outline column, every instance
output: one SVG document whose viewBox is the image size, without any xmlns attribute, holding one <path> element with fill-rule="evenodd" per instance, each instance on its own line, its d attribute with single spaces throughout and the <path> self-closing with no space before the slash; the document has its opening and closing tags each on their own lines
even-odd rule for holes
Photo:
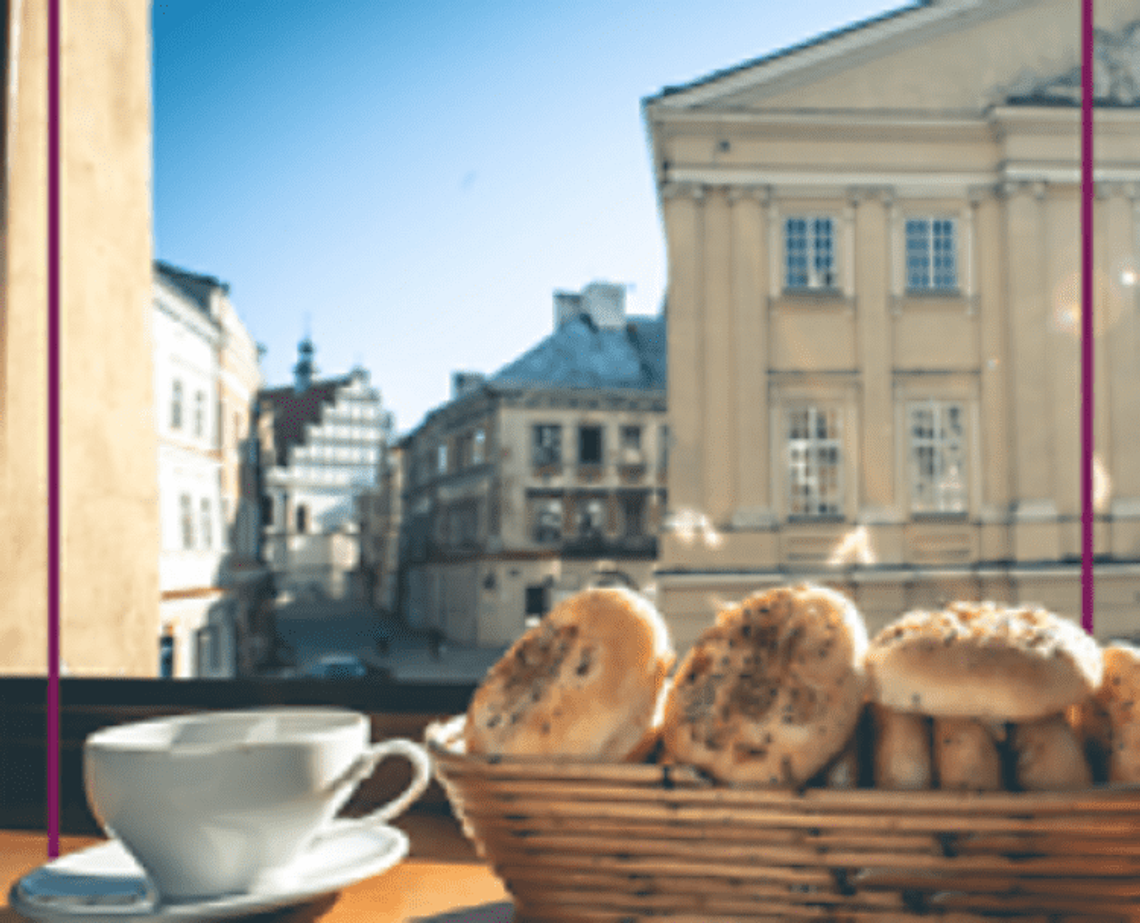
<svg viewBox="0 0 1140 923">
<path fill-rule="evenodd" d="M 704 490 L 701 509 L 718 526 L 731 515 L 736 495 L 736 456 L 738 451 L 734 411 L 735 398 L 732 260 L 731 209 L 726 189 L 711 189 L 706 197 L 704 228 L 704 341 L 703 438 L 701 444 L 701 465 Z"/>
<path fill-rule="evenodd" d="M 857 345 L 863 407 L 859 415 L 862 430 L 856 436 L 861 455 L 861 509 L 857 512 L 861 522 L 897 522 L 900 516 L 894 491 L 895 461 L 894 413 L 892 387 L 892 334 L 889 305 L 891 288 L 889 248 L 892 244 L 889 219 L 890 195 L 852 194 L 851 201 L 854 212 Z"/>
<path fill-rule="evenodd" d="M 661 190 L 668 259 L 668 286 L 666 304 L 668 330 L 668 403 L 667 416 L 670 433 L 668 483 L 670 510 L 697 509 L 703 499 L 700 474 L 700 450 L 704 440 L 702 420 L 704 405 L 704 357 L 701 324 L 702 300 L 701 279 L 703 193 L 699 187 L 670 185 Z"/>
<path fill-rule="evenodd" d="M 770 491 L 768 359 L 768 287 L 769 261 L 766 207 L 767 191 L 750 190 L 738 193 L 732 201 L 733 347 L 736 387 L 734 412 L 737 436 L 735 458 L 737 467 L 734 521 L 738 528 L 764 527 L 772 522 Z"/>
<path fill-rule="evenodd" d="M 1106 432 L 1096 431 L 1095 443 L 1111 481 L 1112 511 L 1114 515 L 1140 516 L 1140 387 L 1140 324 L 1136 318 L 1140 305 L 1140 183 L 1121 188 L 1106 202 L 1104 235 L 1099 245 L 1104 255 L 1106 281 L 1105 328 L 1095 342 L 1095 363 L 1104 367 L 1108 380 L 1103 400 L 1107 407 Z"/>
<path fill-rule="evenodd" d="M 1007 282 L 1007 324 L 1009 348 L 1010 428 L 1008 435 L 1012 450 L 1011 477 L 1015 517 L 1019 519 L 1032 520 L 1055 517 L 1056 509 L 1051 495 L 1050 458 L 1053 442 L 1053 425 L 1050 413 L 1053 393 L 1050 370 L 1042 358 L 1048 354 L 1049 309 L 1050 295 L 1045 283 L 1047 268 L 1043 263 L 1043 217 L 1044 183 L 1019 183 L 1006 186 Z"/>
</svg>

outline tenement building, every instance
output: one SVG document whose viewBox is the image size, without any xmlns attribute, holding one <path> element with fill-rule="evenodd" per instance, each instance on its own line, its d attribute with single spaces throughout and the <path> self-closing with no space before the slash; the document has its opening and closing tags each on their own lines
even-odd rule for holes
<svg viewBox="0 0 1140 923">
<path fill-rule="evenodd" d="M 1080 127 L 1080 5 L 1063 0 L 927 0 L 660 93 L 643 103 L 668 251 L 670 501 L 676 526 L 662 537 L 658 598 L 683 645 L 709 622 L 716 602 L 789 580 L 819 580 L 849 591 L 873 628 L 909 608 L 961 598 L 1037 602 L 1079 619 L 1081 602 Z M 1140 1 L 1106 0 L 1096 5 L 1095 304 L 1096 633 L 1102 637 L 1134 633 L 1140 588 L 1140 306 L 1137 283 L 1140 206 Z"/>
<path fill-rule="evenodd" d="M 262 452 L 264 503 L 264 552 L 279 591 L 314 594 L 335 599 L 363 599 L 365 590 L 361 560 L 362 522 L 366 517 L 364 508 L 376 492 L 387 425 L 379 391 L 371 385 L 369 371 L 358 367 L 346 375 L 327 379 L 314 379 L 313 346 L 309 338 L 301 341 L 293 386 L 263 390 L 259 397 L 259 428 L 265 437 Z"/>
<path fill-rule="evenodd" d="M 595 281 L 578 293 L 554 293 L 555 331 L 489 379 L 471 372 L 454 375 L 452 400 L 433 411 L 398 445 L 403 464 L 400 607 L 406 622 L 464 643 L 487 645 L 507 644 L 520 634 L 529 619 L 540 617 L 559 599 L 589 585 L 619 584 L 645 588 L 650 584 L 665 501 L 665 325 L 663 317 L 626 317 L 623 286 Z"/>
</svg>

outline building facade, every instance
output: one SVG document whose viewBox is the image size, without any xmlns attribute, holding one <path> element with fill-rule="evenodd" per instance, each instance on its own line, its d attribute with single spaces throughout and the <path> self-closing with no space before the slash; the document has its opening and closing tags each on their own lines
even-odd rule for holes
<svg viewBox="0 0 1140 923">
<path fill-rule="evenodd" d="M 1038 602 L 1080 619 L 1080 6 L 1058 0 L 930 0 L 658 94 L 643 103 L 668 249 L 670 500 L 678 525 L 662 537 L 659 600 L 683 645 L 709 622 L 717 601 L 793 579 L 816 579 L 849 591 L 874 629 L 909 608 L 961 598 Z M 1137 281 L 1140 217 L 1140 2 L 1107 0 L 1097 4 L 1095 263 L 1096 267 L 1096 632 L 1103 637 L 1136 633 L 1140 578 L 1140 320 Z"/>
<path fill-rule="evenodd" d="M 663 318 L 625 317 L 623 286 L 594 282 L 579 293 L 555 293 L 555 332 L 490 378 L 458 372 L 453 380 L 453 400 L 434 411 L 398 444 L 403 461 L 400 610 L 412 627 L 433 628 L 460 643 L 490 646 L 511 643 L 531 618 L 541 617 L 558 599 L 593 583 L 614 582 L 648 588 L 656 555 L 656 534 L 665 504 L 664 474 L 665 346 Z"/>
<path fill-rule="evenodd" d="M 231 340 L 241 332 L 249 340 L 228 299 L 228 286 L 213 277 L 191 273 L 160 261 L 155 263 L 154 364 L 155 421 L 158 434 L 158 470 L 161 519 L 159 652 L 161 675 L 176 677 L 234 676 L 238 669 L 237 601 L 230 588 L 231 542 L 238 507 L 229 493 L 242 461 L 238 444 L 226 431 L 234 413 L 249 418 L 248 398 L 242 412 L 235 408 L 234 392 L 240 392 L 233 367 L 240 354 Z"/>
<path fill-rule="evenodd" d="M 379 391 L 371 386 L 369 372 L 356 367 L 347 376 L 322 380 L 313 379 L 313 346 L 308 339 L 302 341 L 293 386 L 262 391 L 258 400 L 265 439 L 262 447 L 265 497 L 264 551 L 279 591 L 316 594 L 338 599 L 365 599 L 361 551 L 362 543 L 371 547 L 370 536 L 361 536 L 363 513 L 377 489 L 386 430 L 386 418 Z"/>
</svg>

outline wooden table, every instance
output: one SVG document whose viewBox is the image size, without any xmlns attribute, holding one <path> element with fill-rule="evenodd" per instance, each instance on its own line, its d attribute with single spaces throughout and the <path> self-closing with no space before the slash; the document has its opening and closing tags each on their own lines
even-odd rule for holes
<svg viewBox="0 0 1140 923">
<path fill-rule="evenodd" d="M 394 823 L 410 836 L 410 855 L 393 869 L 363 881 L 340 892 L 299 907 L 257 917 L 258 922 L 270 919 L 275 923 L 437 923 L 508 923 L 514 919 L 511 901 L 501 883 L 484 863 L 479 861 L 453 820 L 440 814 L 412 812 Z M 44 833 L 0 830 L 0 886 L 3 902 L 0 908 L 0 923 L 28 923 L 7 904 L 9 889 L 20 877 L 47 861 L 47 837 Z M 102 842 L 95 837 L 60 836 L 60 855 Z"/>
</svg>

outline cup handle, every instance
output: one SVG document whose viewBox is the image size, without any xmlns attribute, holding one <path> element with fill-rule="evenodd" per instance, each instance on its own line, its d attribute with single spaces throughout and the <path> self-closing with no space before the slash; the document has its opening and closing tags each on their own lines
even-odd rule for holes
<svg viewBox="0 0 1140 923">
<path fill-rule="evenodd" d="M 432 771 L 430 758 L 424 748 L 409 740 L 397 738 L 370 745 L 368 749 L 348 772 L 345 781 L 354 790 L 371 775 L 381 761 L 391 755 L 403 756 L 412 764 L 413 778 L 408 788 L 395 799 L 361 818 L 341 818 L 336 822 L 339 829 L 344 830 L 346 825 L 358 828 L 365 828 L 386 822 L 402 813 L 425 791 L 431 780 Z"/>
</svg>

